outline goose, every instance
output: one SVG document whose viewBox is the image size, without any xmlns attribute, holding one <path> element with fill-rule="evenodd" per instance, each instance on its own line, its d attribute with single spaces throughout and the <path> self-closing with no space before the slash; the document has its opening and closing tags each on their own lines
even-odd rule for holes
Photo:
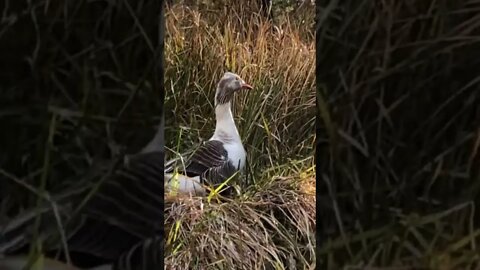
<svg viewBox="0 0 480 270">
<path fill-rule="evenodd" d="M 184 166 L 175 167 L 176 160 L 165 163 L 165 173 L 166 189 L 170 191 L 175 189 L 178 193 L 189 194 L 203 195 L 207 192 L 204 187 L 204 183 L 215 186 L 220 184 L 232 176 L 237 172 L 243 172 L 246 162 L 246 153 L 234 120 L 231 108 L 231 104 L 235 93 L 244 89 L 250 90 L 254 88 L 245 82 L 239 75 L 231 72 L 226 72 L 217 84 L 214 103 L 216 123 L 214 132 L 210 139 L 204 142 L 200 146 L 186 162 Z"/>
<path fill-rule="evenodd" d="M 163 200 L 164 188 L 163 173 L 164 169 L 163 132 L 163 117 L 153 140 L 138 153 L 129 157 L 128 161 L 114 169 L 112 173 L 106 175 L 98 189 L 75 216 L 71 216 L 74 211 L 90 191 L 90 187 L 80 188 L 76 187 L 61 194 L 52 195 L 52 200 L 58 204 L 58 211 L 62 221 L 71 220 L 65 225 L 65 236 L 69 251 L 86 254 L 100 260 L 92 270 L 104 270 L 108 269 L 119 270 L 141 269 L 135 267 L 140 264 L 136 260 L 138 245 L 147 245 L 154 240 L 158 247 L 162 247 L 159 240 L 163 238 Z M 42 216 L 40 230 L 40 237 L 43 241 L 45 251 L 53 251 L 62 249 L 59 239 L 54 210 L 49 203 L 45 203 L 40 209 L 36 208 L 25 212 L 14 218 L 5 224 L 0 224 L 0 269 L 5 270 L 12 269 L 22 269 L 29 257 L 18 255 L 30 242 L 30 232 L 39 210 Z M 51 259 L 44 259 L 44 269 L 79 269 Z M 161 249 L 151 248 L 151 252 L 161 252 Z M 163 254 L 158 255 L 163 259 Z"/>
</svg>

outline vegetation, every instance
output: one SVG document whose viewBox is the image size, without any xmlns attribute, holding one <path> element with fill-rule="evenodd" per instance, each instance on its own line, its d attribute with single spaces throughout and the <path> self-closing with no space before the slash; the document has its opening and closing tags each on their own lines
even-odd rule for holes
<svg viewBox="0 0 480 270">
<path fill-rule="evenodd" d="M 480 183 L 479 149 L 480 59 L 480 17 L 478 1 L 336 1 L 320 2 L 317 21 L 318 123 L 317 153 L 318 187 L 317 217 L 320 246 L 318 263 L 323 269 L 478 269 L 480 265 L 479 239 L 480 231 L 479 215 Z"/>
<path fill-rule="evenodd" d="M 165 261 L 167 269 L 314 269 L 315 188 L 314 153 L 315 132 L 314 49 L 313 26 L 314 10 L 312 6 L 304 6 L 286 13 L 276 13 L 274 23 L 261 15 L 256 2 L 252 1 L 247 5 L 239 1 L 232 1 L 213 3 L 204 0 L 205 3 L 189 4 L 182 3 L 170 6 L 166 10 L 165 68 L 165 106 L 167 159 L 197 146 L 212 135 L 215 122 L 213 100 L 217 82 L 225 71 L 233 71 L 254 86 L 254 90 L 237 95 L 234 106 L 236 123 L 246 149 L 249 163 L 247 177 L 248 185 L 244 185 L 241 195 L 221 201 L 196 198 L 168 199 L 165 211 L 167 236 Z"/>
<path fill-rule="evenodd" d="M 0 235 L 5 222 L 25 210 L 48 202 L 48 193 L 51 199 L 61 191 L 96 181 L 107 172 L 107 168 L 125 153 L 134 153 L 140 150 L 153 136 L 160 118 L 163 103 L 161 99 L 162 80 L 161 51 L 159 32 L 160 5 L 158 1 L 7 1 L 0 3 L 0 111 Z"/>
</svg>

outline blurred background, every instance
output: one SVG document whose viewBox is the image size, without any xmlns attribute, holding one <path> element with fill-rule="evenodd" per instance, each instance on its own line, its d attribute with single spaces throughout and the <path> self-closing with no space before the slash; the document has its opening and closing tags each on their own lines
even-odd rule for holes
<svg viewBox="0 0 480 270">
<path fill-rule="evenodd" d="M 38 203 L 36 194 L 45 189 L 51 194 L 84 183 L 104 174 L 108 164 L 124 154 L 137 152 L 152 138 L 159 122 L 163 103 L 162 89 L 163 85 L 160 34 L 160 3 L 153 1 L 7 1 L 0 2 L 0 224 Z"/>
<path fill-rule="evenodd" d="M 318 254 L 322 269 L 403 269 L 479 269 L 480 261 L 478 246 L 480 233 L 478 205 L 480 197 L 480 169 L 478 149 L 480 144 L 480 23 L 480 3 L 476 1 L 389 1 L 319 1 L 317 7 L 316 41 L 317 45 L 317 134 L 318 196 L 317 207 L 320 247 Z"/>
<path fill-rule="evenodd" d="M 238 4 L 234 1 L 213 3 L 206 1 L 194 3 L 186 1 L 166 6 L 165 72 L 166 146 L 174 150 L 177 146 L 179 129 L 183 130 L 179 148 L 183 150 L 198 146 L 200 142 L 210 139 L 215 126 L 214 96 L 217 84 L 224 72 L 229 71 L 239 74 L 246 82 L 254 86 L 254 90 L 247 93 L 239 93 L 232 107 L 239 132 L 251 160 L 252 172 L 261 173 L 262 169 L 313 156 L 314 151 L 315 97 L 314 34 L 312 30 L 314 19 L 314 6 L 307 3 L 302 5 L 292 2 L 286 8 L 275 2 L 272 6 L 273 20 L 262 13 L 261 1 L 252 1 Z"/>
<path fill-rule="evenodd" d="M 241 178 L 242 192 L 225 203 L 210 203 L 210 199 L 192 199 L 167 203 L 165 211 L 167 236 L 165 261 L 167 268 L 176 269 L 302 269 L 314 269 L 315 191 L 315 84 L 314 5 L 309 1 L 171 1 L 166 7 L 165 72 L 165 117 L 166 159 L 173 158 L 197 147 L 212 136 L 215 126 L 214 96 L 218 82 L 226 70 L 236 73 L 253 86 L 253 90 L 237 94 L 233 105 L 234 118 L 247 154 L 247 173 Z"/>
</svg>

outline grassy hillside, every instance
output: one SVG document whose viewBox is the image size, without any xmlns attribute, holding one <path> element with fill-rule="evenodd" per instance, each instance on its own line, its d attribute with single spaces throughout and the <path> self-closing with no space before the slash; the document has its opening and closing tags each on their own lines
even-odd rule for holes
<svg viewBox="0 0 480 270">
<path fill-rule="evenodd" d="M 166 266 L 175 269 L 249 269 L 313 269 L 315 265 L 314 259 L 315 177 L 313 156 L 315 137 L 315 79 L 313 23 L 314 7 L 308 6 L 288 12 L 277 13 L 274 24 L 259 14 L 259 7 L 251 0 L 248 5 L 229 0 L 227 5 L 208 3 L 195 5 L 177 4 L 166 9 L 165 70 L 165 107 L 167 156 L 174 157 L 176 152 L 182 153 L 206 140 L 212 135 L 215 123 L 213 100 L 217 82 L 226 70 L 234 72 L 255 87 L 250 92 L 238 94 L 233 105 L 236 123 L 247 152 L 249 185 L 244 184 L 242 195 L 222 203 L 194 198 L 172 202 L 166 205 L 166 223 L 167 233 Z"/>
</svg>

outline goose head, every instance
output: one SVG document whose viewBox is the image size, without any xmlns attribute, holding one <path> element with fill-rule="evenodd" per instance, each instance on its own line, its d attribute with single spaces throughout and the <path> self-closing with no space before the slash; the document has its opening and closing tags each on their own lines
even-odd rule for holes
<svg viewBox="0 0 480 270">
<path fill-rule="evenodd" d="M 215 106 L 228 103 L 233 99 L 234 94 L 240 90 L 245 89 L 253 89 L 253 87 L 245 82 L 240 76 L 234 73 L 230 72 L 226 72 L 220 80 L 217 87 L 215 98 Z"/>
</svg>

